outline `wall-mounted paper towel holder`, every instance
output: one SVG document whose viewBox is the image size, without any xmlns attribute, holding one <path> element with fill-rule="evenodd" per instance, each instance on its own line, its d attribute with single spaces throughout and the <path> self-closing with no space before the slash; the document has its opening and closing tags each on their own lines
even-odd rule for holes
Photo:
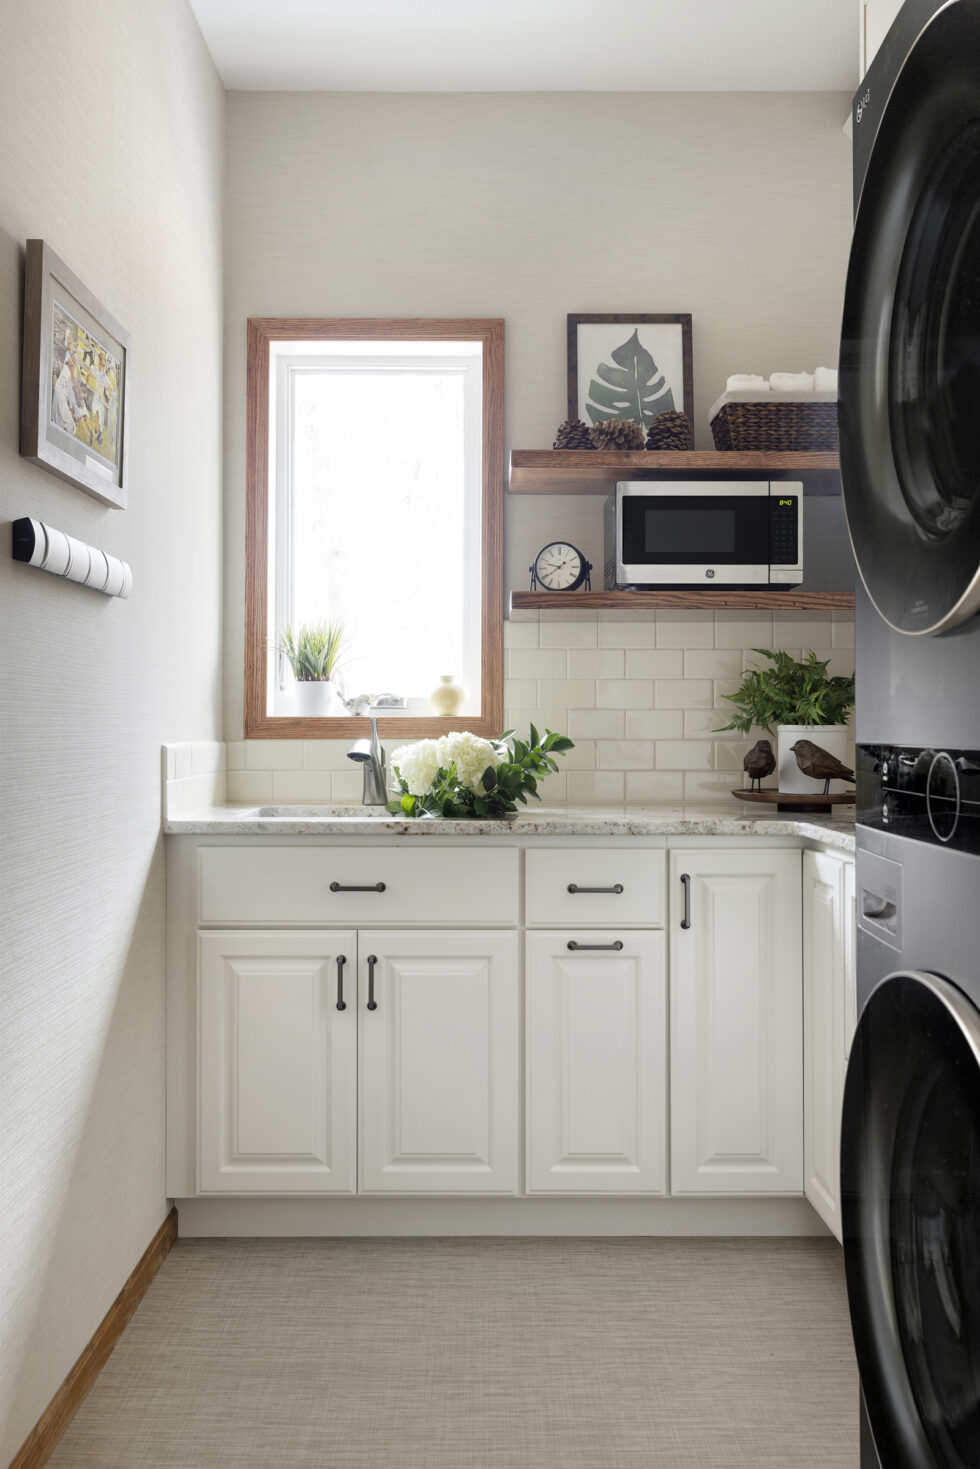
<svg viewBox="0 0 980 1469">
<path fill-rule="evenodd" d="M 13 559 L 29 564 L 80 583 L 111 596 L 126 598 L 132 589 L 133 581 L 131 570 L 127 563 L 99 549 L 86 544 L 33 518 L 24 517 L 13 521 Z"/>
</svg>

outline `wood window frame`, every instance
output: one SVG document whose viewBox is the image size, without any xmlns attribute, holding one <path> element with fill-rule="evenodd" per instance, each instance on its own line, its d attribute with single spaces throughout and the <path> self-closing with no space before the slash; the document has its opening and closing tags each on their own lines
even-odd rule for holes
<svg viewBox="0 0 980 1469">
<path fill-rule="evenodd" d="M 502 319 L 388 319 L 248 318 L 247 326 L 245 629 L 244 739 L 355 739 L 369 731 L 369 719 L 270 715 L 267 711 L 267 649 L 270 485 L 269 470 L 270 359 L 272 343 L 280 341 L 359 340 L 480 341 L 482 348 L 482 485 L 481 705 L 479 716 L 413 716 L 381 718 L 379 729 L 382 738 L 435 737 L 462 726 L 486 738 L 500 734 L 503 726 L 503 505 L 504 485 L 503 410 L 504 323 Z"/>
</svg>

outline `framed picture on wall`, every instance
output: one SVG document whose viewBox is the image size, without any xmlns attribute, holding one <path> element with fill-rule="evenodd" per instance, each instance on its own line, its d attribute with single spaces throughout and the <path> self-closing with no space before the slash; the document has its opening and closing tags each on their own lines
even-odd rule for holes
<svg viewBox="0 0 980 1469">
<path fill-rule="evenodd" d="M 126 508 L 126 436 L 130 355 L 129 338 L 124 329 L 42 240 L 27 240 L 26 253 L 21 433 L 21 454 L 111 506 Z"/>
<path fill-rule="evenodd" d="M 567 321 L 568 417 L 590 425 L 605 419 L 618 418 L 633 420 L 646 431 L 661 412 L 678 411 L 693 419 L 692 318 L 691 314 L 632 314 L 568 314 Z"/>
</svg>

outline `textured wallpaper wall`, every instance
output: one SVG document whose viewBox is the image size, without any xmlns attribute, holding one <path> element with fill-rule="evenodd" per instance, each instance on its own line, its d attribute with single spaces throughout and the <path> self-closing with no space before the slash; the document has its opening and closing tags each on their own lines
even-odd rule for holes
<svg viewBox="0 0 980 1469">
<path fill-rule="evenodd" d="M 29 6 L 3 6 L 0 72 L 0 622 L 3 632 L 0 720 L 3 802 L 0 812 L 0 1463 L 7 1464 L 73 1363 L 164 1217 L 164 867 L 160 826 L 160 742 L 217 735 L 220 697 L 221 251 L 222 91 L 186 0 L 89 0 L 81 6 L 38 0 Z M 18 457 L 23 240 L 42 236 L 132 333 L 130 509 L 112 510 Z M 10 519 L 30 513 L 130 561 L 136 582 L 129 602 L 116 601 L 10 561 Z"/>
<path fill-rule="evenodd" d="M 706 417 L 730 373 L 835 364 L 850 230 L 850 146 L 841 129 L 850 100 L 830 94 L 228 94 L 226 330 L 225 738 L 242 741 L 245 321 L 249 315 L 502 316 L 506 319 L 506 448 L 549 448 L 566 406 L 566 312 L 689 311 L 693 314 L 695 419 L 699 446 L 712 447 Z M 582 496 L 510 497 L 506 507 L 506 587 L 527 587 L 527 566 L 539 547 L 558 536 L 570 539 L 601 567 L 601 499 Z M 582 629 L 567 638 L 540 629 L 556 642 L 534 665 L 541 677 L 513 671 L 533 666 L 511 642 L 508 708 L 584 709 Z M 323 772 L 336 768 L 338 794 L 353 788 L 342 747 L 306 751 L 285 742 L 262 742 L 262 749 L 230 750 L 230 759 L 270 777 L 231 784 L 263 792 L 279 769 L 278 792 L 327 790 Z M 677 747 L 658 752 L 678 778 L 658 785 L 664 792 L 699 786 Z M 714 646 L 714 623 L 706 613 L 690 648 Z M 829 622 L 806 631 L 808 645 L 832 648 Z M 577 682 L 557 697 L 551 679 Z M 730 641 L 718 669 L 734 663 Z M 635 763 L 651 754 L 645 746 L 633 750 Z M 678 729 L 677 713 L 659 727 Z"/>
</svg>

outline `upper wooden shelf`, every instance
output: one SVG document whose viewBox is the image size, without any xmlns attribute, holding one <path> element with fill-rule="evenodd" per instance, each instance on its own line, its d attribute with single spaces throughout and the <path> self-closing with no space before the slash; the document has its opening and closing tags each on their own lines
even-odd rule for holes
<svg viewBox="0 0 980 1469">
<path fill-rule="evenodd" d="M 839 494 L 839 456 L 835 453 L 774 453 L 698 451 L 672 451 L 514 450 L 510 453 L 509 492 L 513 494 L 608 494 L 618 480 L 699 477 L 765 476 L 776 479 L 806 479 L 808 494 Z"/>
</svg>

